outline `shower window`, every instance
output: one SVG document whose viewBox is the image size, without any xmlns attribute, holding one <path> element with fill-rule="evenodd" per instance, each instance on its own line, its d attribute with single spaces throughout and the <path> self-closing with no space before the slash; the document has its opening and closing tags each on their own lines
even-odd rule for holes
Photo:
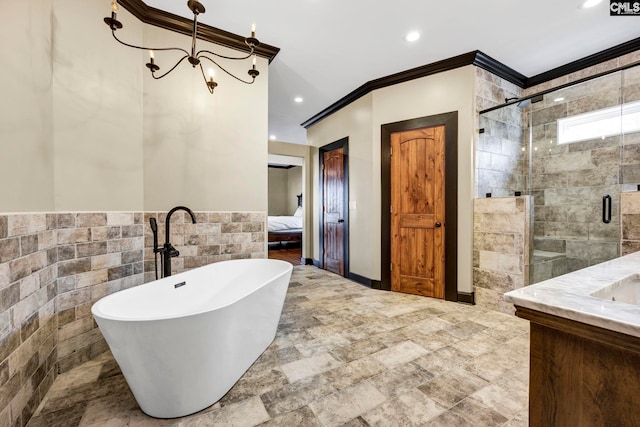
<svg viewBox="0 0 640 427">
<path fill-rule="evenodd" d="M 595 139 L 599 138 L 604 139 L 609 136 L 618 135 L 622 133 L 626 134 L 640 131 L 640 102 L 633 102 L 619 106 L 611 107 L 595 111 L 564 118 L 558 119 L 558 144 L 562 144 Z"/>
</svg>

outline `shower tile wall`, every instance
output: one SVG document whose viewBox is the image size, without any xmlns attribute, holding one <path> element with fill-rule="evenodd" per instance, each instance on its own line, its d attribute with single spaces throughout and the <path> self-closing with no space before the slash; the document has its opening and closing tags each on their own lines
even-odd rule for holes
<svg viewBox="0 0 640 427">
<path fill-rule="evenodd" d="M 524 177 L 522 144 L 523 132 L 526 117 L 516 105 L 509 108 L 500 109 L 483 115 L 479 118 L 478 129 L 484 129 L 484 133 L 478 134 L 476 157 L 476 195 L 484 198 L 486 193 L 490 193 L 495 197 L 513 196 L 515 191 L 524 191 Z M 498 105 L 503 104 L 506 98 L 521 97 L 522 89 L 511 83 L 480 68 L 476 68 L 476 112 Z"/>
<path fill-rule="evenodd" d="M 617 57 L 610 60 L 578 71 L 537 85 L 530 87 L 525 90 L 523 95 L 527 96 L 552 89 L 569 83 L 620 67 L 640 62 L 640 50 Z"/>
<path fill-rule="evenodd" d="M 144 264 L 154 258 L 145 258 L 145 243 L 151 242 L 148 218 L 153 215 L 163 224 L 165 213 L 121 212 L 51 213 L 0 214 L 0 425 L 25 425 L 58 373 L 65 372 L 104 351 L 107 347 L 91 316 L 90 307 L 97 299 L 121 289 L 139 285 L 145 281 Z M 183 255 L 176 263 L 177 270 L 186 270 L 205 263 L 225 259 L 266 256 L 264 225 L 267 213 L 240 213 L 197 213 L 197 225 L 185 224 L 183 215 L 176 215 L 172 238 Z M 145 276 L 149 281 L 154 277 L 152 270 Z"/>
<path fill-rule="evenodd" d="M 504 302 L 503 293 L 528 285 L 531 256 L 531 248 L 532 196 L 521 196 L 519 197 L 489 198 L 474 199 L 473 278 L 476 304 L 481 307 L 511 313 L 515 312 L 513 305 Z"/>
<path fill-rule="evenodd" d="M 621 194 L 621 243 L 620 247 L 621 255 L 626 255 L 640 250 L 640 192 L 626 192 Z"/>
</svg>

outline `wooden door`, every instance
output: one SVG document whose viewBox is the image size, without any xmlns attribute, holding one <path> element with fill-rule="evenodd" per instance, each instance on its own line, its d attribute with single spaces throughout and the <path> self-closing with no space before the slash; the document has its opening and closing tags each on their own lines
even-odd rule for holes
<svg viewBox="0 0 640 427">
<path fill-rule="evenodd" d="M 344 214 L 345 210 L 344 201 L 344 148 L 338 148 L 323 153 L 323 261 L 324 269 L 344 276 Z"/>
<path fill-rule="evenodd" d="M 391 133 L 391 262 L 391 290 L 439 298 L 444 298 L 444 237 L 445 233 L 444 166 L 444 126 Z"/>
</svg>

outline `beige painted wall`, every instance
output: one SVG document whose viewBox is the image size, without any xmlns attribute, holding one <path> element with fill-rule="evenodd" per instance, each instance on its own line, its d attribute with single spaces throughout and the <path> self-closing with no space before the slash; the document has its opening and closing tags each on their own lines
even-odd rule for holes
<svg viewBox="0 0 640 427">
<path fill-rule="evenodd" d="M 298 206 L 297 201 L 298 200 L 297 195 L 302 194 L 302 167 L 297 166 L 287 170 L 287 215 L 293 215 L 297 209 Z"/>
<path fill-rule="evenodd" d="M 0 89 L 2 100 L 0 104 L 0 183 L 0 211 L 45 211 L 53 209 L 53 163 L 52 159 L 53 145 L 53 116 L 52 105 L 53 101 L 51 55 L 52 37 L 51 30 L 52 26 L 51 15 L 52 0 L 3 0 L 0 4 L 0 14 L 2 21 L 0 28 Z"/>
<path fill-rule="evenodd" d="M 375 246 L 380 246 L 380 206 L 374 206 L 375 193 L 380 191 L 380 181 L 375 182 L 373 175 L 373 155 L 376 149 L 373 139 L 372 117 L 373 113 L 373 94 L 368 94 L 317 124 L 307 130 L 308 142 L 315 147 L 321 147 L 339 140 L 345 137 L 349 138 L 348 154 L 349 172 L 349 201 L 356 204 L 356 209 L 349 209 L 349 232 L 350 238 L 349 259 L 351 272 L 373 279 L 380 279 L 380 259 L 373 260 Z M 321 212 L 321 206 L 319 164 L 319 153 L 315 148 L 312 161 L 313 170 L 314 206 L 313 212 Z M 320 214 L 314 216 L 313 235 L 313 259 L 320 261 L 321 251 L 319 244 L 319 228 Z M 377 230 L 374 229 L 377 215 Z M 377 232 L 378 240 L 374 240 Z"/>
<path fill-rule="evenodd" d="M 297 197 L 302 191 L 302 166 L 297 166 L 288 169 L 278 168 L 268 168 L 268 215 L 280 215 L 289 216 L 294 214 L 297 208 Z"/>
<path fill-rule="evenodd" d="M 474 79 L 474 66 L 468 66 L 374 91 L 311 127 L 307 131 L 309 143 L 317 148 L 344 137 L 349 136 L 349 202 L 356 202 L 356 209 L 350 209 L 350 271 L 378 281 L 381 276 L 380 255 L 381 223 L 380 128 L 384 124 L 454 111 L 458 112 L 458 290 L 465 292 L 472 292 L 472 220 L 473 183 Z M 319 252 L 317 231 L 319 218 L 314 218 L 314 258 L 318 260 Z M 315 183 L 314 188 L 318 188 L 319 169 L 314 166 L 313 179 Z M 311 164 L 317 165 L 317 155 Z M 320 200 L 317 194 L 314 200 Z"/>
<path fill-rule="evenodd" d="M 69 0 L 52 6 L 52 0 L 2 0 L 0 8 L 3 24 L 0 28 L 0 87 L 4 101 L 0 106 L 0 180 L 11 185 L 0 186 L 0 212 L 66 211 L 165 210 L 182 203 L 196 210 L 227 211 L 267 211 L 267 102 L 268 64 L 266 59 L 258 58 L 260 75 L 255 85 L 243 85 L 217 71 L 218 88 L 213 96 L 209 94 L 200 75 L 184 63 L 174 73 L 159 81 L 153 81 L 144 65 L 148 60 L 147 53 L 116 44 L 102 18 L 110 12 L 109 4 L 101 1 Z M 189 46 L 190 38 L 142 24 L 121 7 L 118 17 L 125 26 L 119 33 L 123 40 L 136 44 Z M 249 65 L 245 63 L 228 67 L 244 77 Z M 171 61 L 157 53 L 157 62 L 166 70 Z"/>
<path fill-rule="evenodd" d="M 257 67 L 261 73 L 253 85 L 246 85 L 236 81 L 219 70 L 215 70 L 218 85 L 213 96 L 207 91 L 200 71 L 185 64 L 163 79 L 155 81 L 148 73 L 144 73 L 144 210 L 165 210 L 180 204 L 199 210 L 226 211 L 267 211 L 267 202 L 268 82 L 267 60 L 259 57 Z M 145 26 L 144 43 L 165 46 L 189 46 L 191 38 L 154 27 Z M 171 53 L 156 52 L 156 64 L 166 69 L 178 55 Z M 248 62 L 228 64 L 229 70 L 239 76 L 247 76 Z M 198 49 L 208 49 L 236 56 L 237 52 L 199 41 Z"/>
<path fill-rule="evenodd" d="M 288 180 L 288 173 L 286 169 L 274 168 L 268 168 L 268 215 L 275 216 L 287 215 Z"/>
<path fill-rule="evenodd" d="M 139 210 L 143 209 L 142 104 L 143 91 L 142 82 L 143 52 L 121 46 L 115 42 L 108 27 L 102 23 L 102 18 L 110 12 L 106 2 L 92 1 L 68 0 L 56 3 L 54 10 L 54 46 L 53 63 L 54 83 L 53 87 L 55 190 L 55 210 L 62 211 L 95 210 Z M 119 35 L 127 42 L 141 44 L 143 24 L 122 8 L 117 16 L 124 26 Z"/>
<path fill-rule="evenodd" d="M 303 158 L 302 174 L 303 212 L 304 221 L 303 233 L 302 254 L 302 258 L 313 258 L 313 246 L 314 238 L 312 234 L 314 230 L 312 226 L 315 209 L 314 202 L 312 171 L 312 161 L 317 160 L 313 153 L 317 153 L 317 149 L 306 145 L 295 144 L 276 141 L 268 141 L 268 150 L 269 154 Z"/>
</svg>

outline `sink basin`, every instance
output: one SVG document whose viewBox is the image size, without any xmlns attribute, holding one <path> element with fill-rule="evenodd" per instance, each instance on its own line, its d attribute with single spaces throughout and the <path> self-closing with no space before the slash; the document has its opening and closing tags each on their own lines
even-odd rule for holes
<svg viewBox="0 0 640 427">
<path fill-rule="evenodd" d="M 602 299 L 636 305 L 640 305 L 640 274 L 633 274 L 613 284 L 599 290 L 590 295 Z"/>
</svg>

